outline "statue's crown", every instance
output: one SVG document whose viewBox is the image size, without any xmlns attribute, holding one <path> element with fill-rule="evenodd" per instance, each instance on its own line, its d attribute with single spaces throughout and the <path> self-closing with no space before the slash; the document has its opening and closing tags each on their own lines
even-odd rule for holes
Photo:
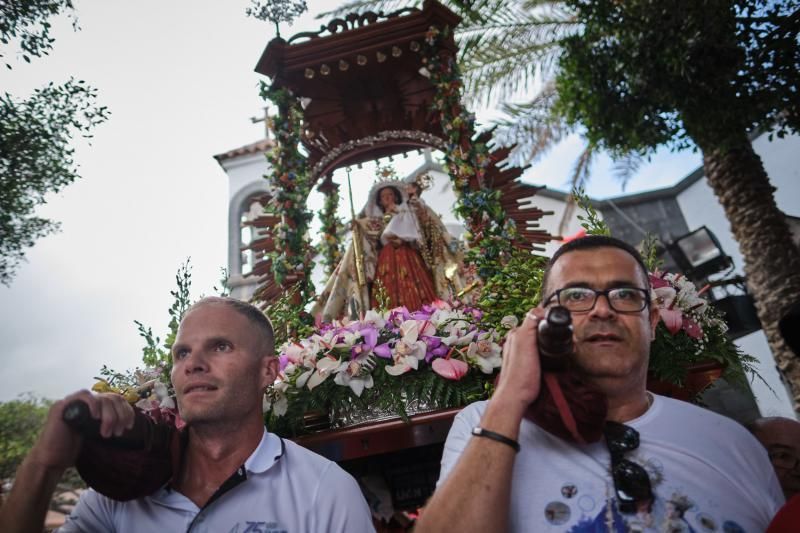
<svg viewBox="0 0 800 533">
<path fill-rule="evenodd" d="M 380 183 L 392 181 L 399 181 L 396 171 L 390 166 L 383 166 L 385 167 L 378 166 L 376 170 L 377 175 L 376 178 L 376 183 Z"/>
</svg>

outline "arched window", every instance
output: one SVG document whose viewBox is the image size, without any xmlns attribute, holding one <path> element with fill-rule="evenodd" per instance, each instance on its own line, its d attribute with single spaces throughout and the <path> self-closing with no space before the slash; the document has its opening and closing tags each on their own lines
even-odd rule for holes
<svg viewBox="0 0 800 533">
<path fill-rule="evenodd" d="M 264 193 L 258 193 L 250 196 L 241 204 L 239 220 L 240 228 L 240 237 L 239 241 L 241 273 L 243 275 L 249 274 L 252 270 L 255 264 L 260 258 L 251 250 L 241 250 L 254 241 L 264 236 L 264 230 L 255 228 L 248 224 L 264 214 Z"/>
</svg>

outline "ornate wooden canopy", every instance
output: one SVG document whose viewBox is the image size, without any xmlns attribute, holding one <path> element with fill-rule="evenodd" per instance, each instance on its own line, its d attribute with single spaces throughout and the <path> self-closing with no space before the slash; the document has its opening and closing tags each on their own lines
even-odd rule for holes
<svg viewBox="0 0 800 533">
<path fill-rule="evenodd" d="M 431 26 L 454 28 L 461 20 L 458 16 L 437 2 L 427 0 L 422 9 L 408 8 L 387 15 L 366 13 L 333 20 L 318 31 L 297 34 L 287 41 L 277 38 L 268 43 L 255 70 L 270 77 L 274 87 L 288 88 L 301 99 L 304 109 L 304 144 L 309 154 L 309 164 L 313 179 L 326 175 L 334 169 L 422 147 L 444 148 L 444 141 L 440 122 L 431 109 L 436 89 L 427 77 L 421 51 L 426 34 Z M 456 46 L 451 35 L 441 46 L 443 53 L 455 54 Z"/>
<path fill-rule="evenodd" d="M 322 178 L 329 179 L 335 169 L 419 148 L 434 148 L 444 151 L 448 169 L 461 197 L 477 194 L 472 200 L 476 205 L 484 203 L 486 191 L 500 191 L 499 203 L 507 218 L 514 221 L 515 235 L 509 244 L 523 249 L 543 251 L 542 244 L 554 237 L 538 227 L 539 218 L 549 213 L 521 201 L 534 195 L 538 188 L 520 183 L 518 179 L 524 168 L 501 168 L 509 148 L 487 150 L 491 132 L 475 135 L 471 118 L 458 100 L 461 88 L 454 59 L 458 50 L 452 32 L 460 21 L 458 16 L 434 0 L 426 0 L 422 9 L 408 8 L 389 14 L 364 13 L 334 20 L 317 31 L 297 34 L 287 41 L 277 37 L 269 42 L 255 70 L 270 77 L 273 91 L 290 91 L 295 107 L 302 113 L 302 133 L 300 140 L 308 154 L 305 164 L 309 174 L 309 187 Z M 305 279 L 307 268 L 294 268 L 280 279 L 270 275 L 276 266 L 270 258 L 282 253 L 298 265 L 308 253 L 299 249 L 292 251 L 281 244 L 279 225 L 283 224 L 283 231 L 294 231 L 294 222 L 279 207 L 250 223 L 265 235 L 246 247 L 262 258 L 254 267 L 251 274 L 263 280 L 253 298 L 265 305 L 271 303 L 294 284 Z M 478 206 L 466 223 L 474 238 L 482 238 L 487 227 L 485 208 Z M 285 199 L 265 197 L 277 206 L 284 205 Z M 473 143 L 480 145 L 484 155 L 475 155 Z M 279 115 L 291 112 L 279 107 Z M 495 225 L 502 230 L 505 223 Z"/>
</svg>

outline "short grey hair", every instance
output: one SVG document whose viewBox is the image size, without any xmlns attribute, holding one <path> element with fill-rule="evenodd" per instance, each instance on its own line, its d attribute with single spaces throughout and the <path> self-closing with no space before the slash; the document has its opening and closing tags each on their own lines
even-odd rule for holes
<svg viewBox="0 0 800 533">
<path fill-rule="evenodd" d="M 274 331 L 270 320 L 265 313 L 255 306 L 246 302 L 231 297 L 209 296 L 201 299 L 190 306 L 184 315 L 194 309 L 203 305 L 212 304 L 219 304 L 227 306 L 247 319 L 258 331 L 263 350 L 270 356 L 274 356 Z"/>
</svg>

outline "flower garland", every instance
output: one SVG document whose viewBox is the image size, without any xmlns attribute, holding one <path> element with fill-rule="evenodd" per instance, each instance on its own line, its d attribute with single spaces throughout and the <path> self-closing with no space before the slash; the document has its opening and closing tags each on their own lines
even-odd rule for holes
<svg viewBox="0 0 800 533">
<path fill-rule="evenodd" d="M 325 275 L 329 277 L 338 263 L 339 263 L 343 255 L 340 239 L 340 234 L 342 227 L 342 222 L 337 215 L 337 211 L 340 199 L 339 190 L 339 186 L 332 183 L 326 186 L 324 183 L 317 187 L 325 196 L 324 205 L 319 214 L 322 235 L 318 248 L 319 252 L 323 259 L 323 263 L 325 267 Z"/>
<path fill-rule="evenodd" d="M 508 218 L 500 202 L 500 193 L 485 184 L 486 170 L 491 161 L 485 144 L 471 142 L 475 132 L 475 116 L 466 110 L 461 103 L 462 82 L 457 64 L 452 54 L 441 54 L 440 42 L 449 34 L 449 27 L 442 31 L 432 25 L 425 37 L 426 48 L 423 60 L 425 71 L 436 88 L 434 108 L 438 113 L 442 128 L 447 138 L 447 145 L 444 151 L 446 164 L 457 196 L 457 202 L 454 210 L 466 223 L 469 248 L 464 261 L 476 265 L 478 275 L 485 279 L 495 274 L 499 265 L 506 260 L 516 237 L 516 229 L 512 220 Z"/>
<path fill-rule="evenodd" d="M 298 283 L 300 287 L 300 296 L 304 301 L 312 296 L 314 289 L 310 277 L 315 252 L 308 239 L 308 228 L 313 215 L 307 208 L 306 201 L 311 191 L 311 183 L 308 177 L 306 158 L 299 152 L 302 113 L 298 99 L 286 88 L 273 89 L 261 82 L 261 97 L 272 101 L 278 108 L 278 113 L 271 120 L 276 142 L 272 151 L 266 155 L 272 169 L 272 174 L 264 177 L 268 180 L 271 197 L 265 210 L 280 216 L 280 221 L 270 230 L 275 240 L 275 250 L 269 253 L 274 277 L 277 284 L 285 286 Z"/>
</svg>

